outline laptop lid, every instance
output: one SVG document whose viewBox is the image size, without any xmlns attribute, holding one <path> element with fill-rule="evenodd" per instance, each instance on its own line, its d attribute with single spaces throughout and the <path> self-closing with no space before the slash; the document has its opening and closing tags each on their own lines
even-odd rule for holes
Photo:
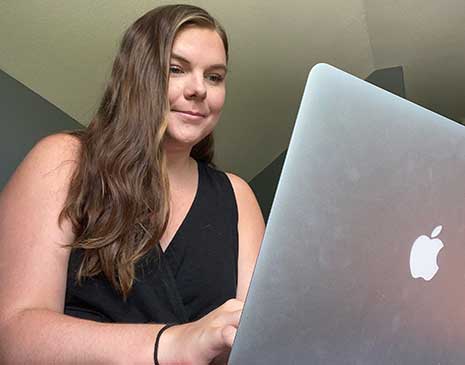
<svg viewBox="0 0 465 365">
<path fill-rule="evenodd" d="M 320 64 L 312 69 L 307 82 L 257 263 L 230 358 L 231 364 L 465 364 L 465 127 L 328 65 Z"/>
</svg>

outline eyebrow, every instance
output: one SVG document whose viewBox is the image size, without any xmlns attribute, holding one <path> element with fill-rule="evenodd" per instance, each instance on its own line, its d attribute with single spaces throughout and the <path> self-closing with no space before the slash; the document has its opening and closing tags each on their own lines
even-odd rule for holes
<svg viewBox="0 0 465 365">
<path fill-rule="evenodd" d="M 220 64 L 214 64 L 209 66 L 208 69 L 222 69 L 226 74 L 228 70 L 226 65 L 222 63 L 218 63 Z M 172 53 L 171 56 L 172 59 L 177 59 L 177 60 L 187 64 L 190 64 L 190 61 L 183 57 L 175 53 Z"/>
</svg>

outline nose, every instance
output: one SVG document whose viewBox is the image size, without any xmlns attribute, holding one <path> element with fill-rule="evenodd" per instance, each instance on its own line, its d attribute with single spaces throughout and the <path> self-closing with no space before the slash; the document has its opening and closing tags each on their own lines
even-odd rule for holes
<svg viewBox="0 0 465 365">
<path fill-rule="evenodd" d="M 204 100 L 207 94 L 207 89 L 205 84 L 205 80 L 202 73 L 202 75 L 192 73 L 187 79 L 184 89 L 184 95 L 187 100 L 193 99 L 197 99 Z"/>
</svg>

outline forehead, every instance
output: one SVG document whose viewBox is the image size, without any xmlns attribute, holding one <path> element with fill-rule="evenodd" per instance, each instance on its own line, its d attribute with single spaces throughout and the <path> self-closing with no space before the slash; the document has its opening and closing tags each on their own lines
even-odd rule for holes
<svg viewBox="0 0 465 365">
<path fill-rule="evenodd" d="M 190 61 L 191 63 L 212 64 L 222 64 L 226 65 L 226 56 L 223 42 L 216 30 L 194 26 L 189 26 L 182 29 L 177 33 L 173 43 L 172 53 Z"/>
</svg>

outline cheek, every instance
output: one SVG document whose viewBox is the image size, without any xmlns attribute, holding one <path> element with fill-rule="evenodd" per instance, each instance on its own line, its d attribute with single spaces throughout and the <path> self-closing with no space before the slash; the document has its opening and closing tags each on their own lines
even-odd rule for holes
<svg viewBox="0 0 465 365">
<path fill-rule="evenodd" d="M 213 94 L 210 99 L 210 107 L 212 111 L 219 114 L 221 111 L 223 107 L 225 100 L 225 89 L 221 89 L 223 90 L 218 90 L 214 93 Z"/>
<path fill-rule="evenodd" d="M 168 96 L 169 104 L 172 105 L 178 99 L 181 94 L 181 92 L 182 88 L 176 82 L 176 81 L 171 80 L 169 81 L 168 90 Z"/>
</svg>

